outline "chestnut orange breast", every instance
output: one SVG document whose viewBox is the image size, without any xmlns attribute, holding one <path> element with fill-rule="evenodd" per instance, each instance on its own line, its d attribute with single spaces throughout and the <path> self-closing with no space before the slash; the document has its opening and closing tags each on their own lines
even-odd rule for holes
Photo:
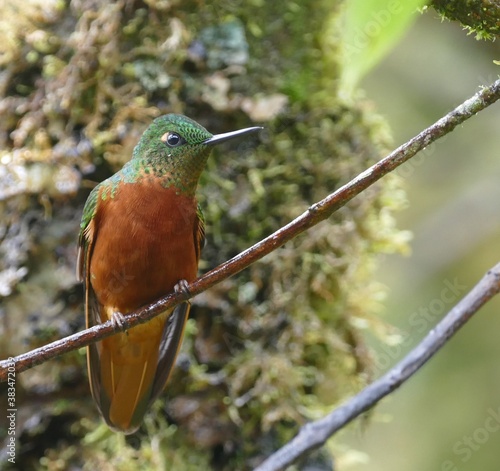
<svg viewBox="0 0 500 471">
<path fill-rule="evenodd" d="M 116 190 L 114 196 L 101 200 L 94 222 L 96 230 L 90 262 L 90 281 L 99 304 L 109 307 L 124 314 L 158 298 L 171 291 L 180 279 L 191 281 L 196 277 L 198 260 L 195 240 L 198 223 L 195 198 L 176 193 L 173 187 L 165 188 L 158 182 L 144 179 L 132 184 L 122 183 Z"/>
</svg>

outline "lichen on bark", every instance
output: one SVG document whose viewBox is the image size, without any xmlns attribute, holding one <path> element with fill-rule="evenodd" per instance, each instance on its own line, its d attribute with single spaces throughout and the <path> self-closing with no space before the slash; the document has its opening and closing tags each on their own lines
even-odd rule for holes
<svg viewBox="0 0 500 471">
<path fill-rule="evenodd" d="M 192 2 L 150 0 L 146 2 L 82 0 L 68 2 L 31 0 L 21 9 L 9 0 L 6 9 L 10 41 L 2 41 L 1 159 L 10 187 L 2 187 L 2 251 L 11 254 L 11 244 L 18 240 L 24 251 L 4 262 L 0 275 L 12 268 L 19 271 L 5 295 L 2 314 L 7 320 L 2 350 L 8 355 L 83 327 L 82 290 L 68 274 L 74 269 L 79 215 L 92 183 L 103 179 L 129 159 L 138 137 L 153 117 L 165 112 L 181 112 L 203 123 L 211 132 L 224 132 L 256 121 L 267 128 L 260 139 L 242 141 L 221 147 L 210 160 L 198 193 L 207 221 L 208 244 L 202 255 L 201 272 L 210 269 L 272 232 L 383 156 L 390 143 L 386 125 L 363 99 L 340 99 L 335 91 L 341 63 L 337 49 L 342 36 L 335 37 L 339 3 L 319 0 L 299 3 L 254 2 L 213 6 Z M 42 456 L 41 466 L 52 468 L 58 460 L 88 469 L 152 469 L 201 469 L 209 462 L 214 469 L 248 469 L 291 436 L 302 423 L 359 389 L 369 376 L 370 354 L 363 340 L 364 329 L 384 330 L 375 313 L 383 290 L 372 277 L 378 253 L 404 249 L 406 234 L 396 228 L 391 214 L 405 201 L 395 176 L 363 193 L 334 216 L 278 250 L 244 272 L 196 298 L 180 360 L 161 402 L 157 403 L 138 434 L 126 440 L 102 426 L 85 387 L 83 355 L 76 353 L 22 375 L 21 386 L 33 395 L 42 390 L 50 407 L 32 412 L 44 418 L 44 426 L 33 433 L 27 422 L 21 424 L 20 440 L 34 449 L 23 457 L 28 470 Z M 45 445 L 41 437 L 56 421 L 56 410 L 71 430 L 55 445 Z M 61 409 L 54 408 L 60 396 L 66 399 Z M 20 329 L 11 327 L 14 314 Z"/>
</svg>

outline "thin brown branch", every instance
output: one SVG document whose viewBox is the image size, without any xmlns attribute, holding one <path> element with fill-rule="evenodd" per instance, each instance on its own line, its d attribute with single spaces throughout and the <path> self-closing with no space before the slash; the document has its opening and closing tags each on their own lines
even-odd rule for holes
<svg viewBox="0 0 500 471">
<path fill-rule="evenodd" d="M 399 387 L 421 368 L 424 364 L 442 348 L 446 343 L 483 305 L 500 292 L 500 262 L 489 271 L 479 282 L 427 335 L 418 346 L 393 368 L 376 381 L 371 384 L 345 404 L 321 419 L 306 424 L 293 439 L 265 460 L 255 471 L 275 471 L 282 470 L 309 451 L 323 445 L 332 435 L 361 414 L 372 407 L 383 398 Z"/>
<path fill-rule="evenodd" d="M 486 87 L 429 127 L 342 187 L 322 200 L 314 204 L 300 216 L 253 246 L 202 276 L 189 285 L 190 297 L 195 296 L 227 278 L 241 271 L 308 229 L 326 219 L 334 212 L 371 185 L 412 157 L 427 146 L 441 137 L 449 133 L 457 126 L 500 99 L 500 79 L 490 86 Z M 14 362 L 16 372 L 20 372 L 67 352 L 83 347 L 109 336 L 116 332 L 143 323 L 188 298 L 181 293 L 172 293 L 149 305 L 127 315 L 128 325 L 121 329 L 114 327 L 110 321 L 18 356 L 12 360 L 0 362 L 0 381 L 7 380 L 7 370 Z"/>
</svg>

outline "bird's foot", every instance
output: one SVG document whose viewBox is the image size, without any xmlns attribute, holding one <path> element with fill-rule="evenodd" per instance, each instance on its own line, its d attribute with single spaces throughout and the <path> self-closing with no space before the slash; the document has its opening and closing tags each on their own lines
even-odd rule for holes
<svg viewBox="0 0 500 471">
<path fill-rule="evenodd" d="M 181 293 L 188 297 L 192 296 L 191 295 L 189 288 L 189 284 L 186 279 L 181 279 L 174 287 L 174 292 L 177 293 Z"/>
<path fill-rule="evenodd" d="M 114 311 L 112 314 L 111 319 L 112 324 L 115 330 L 123 331 L 128 329 L 128 324 L 129 324 L 126 318 L 122 313 L 118 311 Z"/>
</svg>

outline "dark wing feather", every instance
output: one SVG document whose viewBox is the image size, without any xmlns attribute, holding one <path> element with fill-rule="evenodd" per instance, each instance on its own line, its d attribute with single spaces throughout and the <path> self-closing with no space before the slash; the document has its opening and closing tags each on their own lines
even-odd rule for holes
<svg viewBox="0 0 500 471">
<path fill-rule="evenodd" d="M 149 401 L 151 405 L 157 397 L 161 394 L 173 368 L 182 342 L 186 323 L 189 315 L 190 307 L 190 302 L 184 302 L 175 308 L 171 315 L 166 321 L 162 338 L 159 349 L 158 363 Z"/>
</svg>

